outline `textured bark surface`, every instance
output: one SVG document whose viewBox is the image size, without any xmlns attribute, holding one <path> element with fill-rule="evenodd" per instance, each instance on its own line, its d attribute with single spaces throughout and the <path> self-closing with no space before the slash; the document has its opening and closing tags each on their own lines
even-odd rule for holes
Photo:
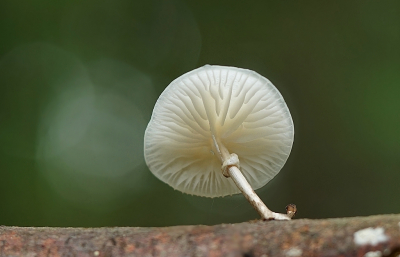
<svg viewBox="0 0 400 257">
<path fill-rule="evenodd" d="M 253 257 L 301 256 L 364 256 L 368 257 L 391 256 L 400 256 L 400 215 L 382 215 L 378 216 L 314 220 L 302 219 L 290 221 L 257 221 L 234 224 L 226 224 L 211 226 L 182 226 L 158 228 L 127 228 L 123 227 L 113 228 L 56 228 L 0 227 L 0 256 L 7 256 L 144 256 L 207 256 L 211 257 L 228 256 Z"/>
</svg>

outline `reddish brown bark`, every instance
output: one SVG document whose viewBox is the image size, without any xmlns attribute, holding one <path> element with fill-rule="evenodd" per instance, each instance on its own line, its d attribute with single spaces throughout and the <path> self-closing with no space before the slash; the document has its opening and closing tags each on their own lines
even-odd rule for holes
<svg viewBox="0 0 400 257">
<path fill-rule="evenodd" d="M 400 215 L 382 215 L 378 216 L 315 220 L 302 219 L 290 221 L 258 221 L 235 224 L 225 224 L 213 226 L 182 226 L 159 228 L 38 228 L 12 227 L 0 226 L 0 256 L 7 256 L 144 256 L 207 256 L 211 257 L 228 256 L 253 257 L 260 256 L 267 257 L 294 256 L 398 256 L 400 252 Z M 375 228 L 383 228 L 386 239 L 373 246 L 369 241 L 358 246 L 354 240 L 354 233 L 368 227 Z"/>
</svg>

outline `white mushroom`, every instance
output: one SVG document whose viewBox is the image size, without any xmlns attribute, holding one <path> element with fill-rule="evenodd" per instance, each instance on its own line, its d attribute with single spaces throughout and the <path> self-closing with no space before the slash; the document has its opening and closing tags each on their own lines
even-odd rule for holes
<svg viewBox="0 0 400 257">
<path fill-rule="evenodd" d="M 162 93 L 155 105 L 152 116 L 145 133 L 144 145 L 145 159 L 149 168 L 156 177 L 178 190 L 190 194 L 209 197 L 216 197 L 230 195 L 242 192 L 264 219 L 272 219 L 289 220 L 289 215 L 271 212 L 252 189 L 259 189 L 266 184 L 281 170 L 291 151 L 294 135 L 294 126 L 289 110 L 281 94 L 269 80 L 253 71 L 234 67 L 214 66 L 207 65 L 185 74 L 174 80 Z"/>
</svg>

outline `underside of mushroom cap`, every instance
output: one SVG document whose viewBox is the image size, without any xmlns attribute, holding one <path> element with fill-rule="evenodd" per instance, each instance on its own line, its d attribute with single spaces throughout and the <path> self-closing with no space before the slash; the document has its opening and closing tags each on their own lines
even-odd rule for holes
<svg viewBox="0 0 400 257">
<path fill-rule="evenodd" d="M 166 88 L 157 101 L 150 121 L 145 134 L 144 145 L 145 159 L 148 166 L 154 175 L 177 190 L 190 194 L 209 197 L 217 197 L 240 193 L 240 191 L 231 179 L 223 176 L 221 169 L 222 163 L 215 150 L 212 135 L 232 153 L 238 154 L 241 170 L 253 189 L 258 189 L 270 181 L 281 169 L 287 159 L 292 147 L 294 136 L 294 130 L 292 118 L 283 97 L 271 82 L 254 71 L 234 67 L 214 66 L 206 65 L 185 74 L 176 79 Z"/>
</svg>

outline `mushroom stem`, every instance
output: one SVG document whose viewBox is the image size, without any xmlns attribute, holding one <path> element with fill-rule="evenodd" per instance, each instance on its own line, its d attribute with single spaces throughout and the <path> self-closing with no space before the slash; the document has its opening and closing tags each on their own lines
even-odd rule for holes
<svg viewBox="0 0 400 257">
<path fill-rule="evenodd" d="M 292 218 L 286 214 L 277 213 L 270 211 L 255 192 L 242 173 L 239 169 L 239 161 L 237 155 L 235 154 L 230 154 L 226 147 L 218 140 L 212 135 L 213 142 L 218 154 L 220 159 L 223 164 L 223 175 L 227 177 L 231 177 L 234 182 L 249 202 L 253 206 L 263 219 L 268 220 L 274 219 L 277 220 L 289 220 Z M 237 158 L 229 165 L 225 166 L 225 163 L 230 160 L 233 155 Z M 225 174 L 225 169 L 227 168 L 227 174 Z"/>
<path fill-rule="evenodd" d="M 263 219 L 269 220 L 273 219 L 278 220 L 289 220 L 291 219 L 288 215 L 274 212 L 267 208 L 267 207 L 262 201 L 252 188 L 251 186 L 241 172 L 236 166 L 230 166 L 228 171 L 230 176 L 234 182 L 249 202 L 253 206 Z"/>
</svg>

